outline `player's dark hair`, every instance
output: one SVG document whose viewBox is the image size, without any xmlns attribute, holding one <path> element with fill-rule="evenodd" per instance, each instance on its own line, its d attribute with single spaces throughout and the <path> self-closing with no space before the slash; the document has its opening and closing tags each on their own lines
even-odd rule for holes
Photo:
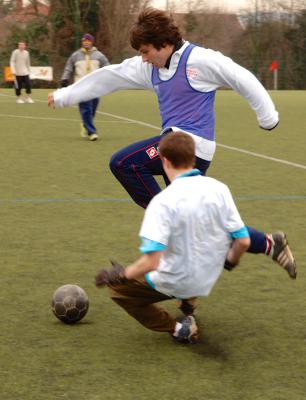
<svg viewBox="0 0 306 400">
<path fill-rule="evenodd" d="M 149 7 L 141 11 L 138 16 L 137 19 L 131 29 L 130 34 L 130 41 L 131 45 L 134 49 L 139 50 L 140 46 L 144 44 L 151 44 L 158 50 L 168 44 L 176 46 L 175 45 L 183 39 L 179 28 L 171 16 L 164 11 Z"/>
<path fill-rule="evenodd" d="M 162 138 L 159 145 L 159 152 L 161 157 L 165 157 L 170 161 L 174 168 L 193 168 L 195 164 L 195 143 L 191 136 L 182 132 L 171 132 Z"/>
</svg>

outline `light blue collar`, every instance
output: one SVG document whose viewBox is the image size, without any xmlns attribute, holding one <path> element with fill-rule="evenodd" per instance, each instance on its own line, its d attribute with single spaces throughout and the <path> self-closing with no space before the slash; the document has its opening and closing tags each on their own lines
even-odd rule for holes
<svg viewBox="0 0 306 400">
<path fill-rule="evenodd" d="M 193 169 L 182 174 L 177 176 L 175 179 L 185 177 L 194 176 L 201 175 L 201 171 L 195 168 L 196 169 Z"/>
</svg>

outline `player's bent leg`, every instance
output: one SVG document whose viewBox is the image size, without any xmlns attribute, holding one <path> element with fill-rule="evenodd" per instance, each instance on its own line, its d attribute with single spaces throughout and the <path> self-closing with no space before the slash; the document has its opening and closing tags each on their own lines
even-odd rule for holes
<svg viewBox="0 0 306 400">
<path fill-rule="evenodd" d="M 176 321 L 164 310 L 153 304 L 155 303 L 171 299 L 171 297 L 165 295 L 151 288 L 146 282 L 142 282 L 135 280 L 131 280 L 122 284 L 108 286 L 109 288 L 111 299 L 121 307 L 130 315 L 145 327 L 150 330 L 162 332 L 167 332 L 171 334 L 175 331 Z"/>
<path fill-rule="evenodd" d="M 152 138 L 132 144 L 114 154 L 110 161 L 110 168 L 113 174 L 137 204 L 144 208 L 146 208 L 152 198 L 162 190 L 154 178 L 154 175 L 163 175 L 163 170 L 161 160 L 160 160 L 157 148 L 160 140 L 160 135 Z"/>
<path fill-rule="evenodd" d="M 196 162 L 195 167 L 200 170 L 203 175 L 206 175 L 206 173 L 210 165 L 210 161 L 205 160 L 198 157 L 196 157 Z"/>
<path fill-rule="evenodd" d="M 192 297 L 192 298 L 180 300 L 179 303 L 179 308 L 184 315 L 186 316 L 190 316 L 194 315 L 197 305 L 197 297 Z"/>
<path fill-rule="evenodd" d="M 248 226 L 248 230 L 250 235 L 251 243 L 248 252 L 257 254 L 260 253 L 265 254 L 272 257 L 273 260 L 286 270 L 291 278 L 295 280 L 297 273 L 297 269 L 295 260 L 291 250 L 289 246 L 288 241 L 284 232 L 277 232 L 270 234 L 266 234 Z"/>
<path fill-rule="evenodd" d="M 248 252 L 257 254 L 259 253 L 266 254 L 269 246 L 269 243 L 267 239 L 267 235 L 263 232 L 257 230 L 249 226 L 247 226 L 248 231 L 250 236 L 251 243 Z"/>
</svg>

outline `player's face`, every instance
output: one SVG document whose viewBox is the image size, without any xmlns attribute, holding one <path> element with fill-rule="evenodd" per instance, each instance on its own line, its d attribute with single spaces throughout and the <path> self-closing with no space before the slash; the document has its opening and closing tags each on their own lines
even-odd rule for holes
<svg viewBox="0 0 306 400">
<path fill-rule="evenodd" d="M 82 41 L 82 47 L 86 49 L 91 49 L 93 47 L 93 43 L 89 40 L 86 39 Z"/>
<path fill-rule="evenodd" d="M 23 42 L 19 42 L 18 45 L 18 49 L 21 50 L 25 50 L 26 46 L 27 45 Z"/>
<path fill-rule="evenodd" d="M 172 53 L 173 49 L 173 45 L 168 44 L 158 50 L 151 44 L 142 44 L 139 49 L 141 57 L 143 62 L 147 62 L 158 68 L 161 68 L 165 66 L 167 60 Z"/>
</svg>

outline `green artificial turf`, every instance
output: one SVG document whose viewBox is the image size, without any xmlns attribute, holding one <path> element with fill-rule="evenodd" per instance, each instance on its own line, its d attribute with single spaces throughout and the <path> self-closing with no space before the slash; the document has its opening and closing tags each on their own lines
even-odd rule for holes
<svg viewBox="0 0 306 400">
<path fill-rule="evenodd" d="M 112 258 L 124 264 L 132 262 L 138 255 L 138 232 L 144 211 L 134 204 L 109 171 L 108 163 L 111 154 L 130 143 L 158 134 L 159 118 L 155 96 L 145 91 L 120 92 L 107 96 L 101 102 L 96 120 L 101 140 L 91 143 L 79 137 L 80 123 L 77 108 L 54 110 L 46 106 L 47 90 L 33 90 L 34 104 L 16 104 L 13 90 L 1 89 L 0 94 L 1 131 L 0 183 L 0 300 L 1 308 L 0 331 L 0 398 L 4 400 L 57 400 L 64 399 L 95 400 L 174 400 L 304 400 L 306 395 L 306 273 L 306 123 L 305 114 L 306 92 L 271 92 L 281 118 L 280 126 L 270 133 L 259 129 L 255 116 L 246 101 L 231 91 L 218 91 L 216 103 L 216 129 L 218 148 L 209 175 L 221 180 L 229 185 L 245 223 L 267 232 L 284 230 L 287 234 L 299 268 L 297 281 L 292 281 L 280 267 L 264 255 L 246 255 L 238 268 L 230 273 L 225 271 L 209 297 L 200 301 L 197 315 L 201 336 L 200 344 L 186 347 L 173 342 L 167 334 L 149 332 L 132 319 L 110 300 L 106 290 L 94 288 L 94 274 Z M 50 305 L 52 295 L 56 288 L 67 283 L 78 284 L 87 291 L 90 301 L 90 308 L 85 318 L 75 326 L 64 325 L 53 316 Z M 180 316 L 174 302 L 164 306 L 176 316 Z M 238 152 L 238 148 L 252 153 Z"/>
</svg>

